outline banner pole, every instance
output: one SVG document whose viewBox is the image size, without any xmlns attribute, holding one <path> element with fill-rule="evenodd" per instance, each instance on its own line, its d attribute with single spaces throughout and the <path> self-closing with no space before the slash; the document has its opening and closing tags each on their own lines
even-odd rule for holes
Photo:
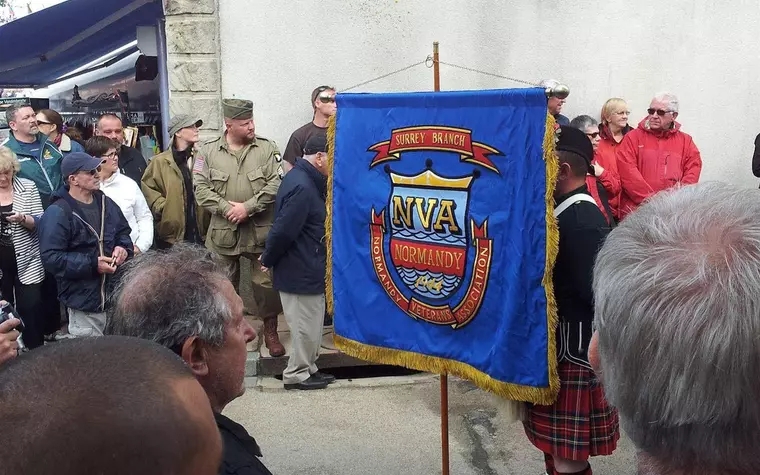
<svg viewBox="0 0 760 475">
<path fill-rule="evenodd" d="M 449 460 L 449 439 L 448 416 L 448 378 L 446 373 L 440 374 L 440 405 L 441 427 L 442 470 L 442 475 L 449 475 L 450 471 Z M 439 48 L 439 44 L 437 41 L 433 43 L 433 63 L 434 85 L 434 91 L 440 91 Z"/>
<path fill-rule="evenodd" d="M 433 46 L 433 62 L 434 84 L 434 91 L 440 91 L 440 81 L 439 58 L 439 43 L 434 41 Z"/>
</svg>

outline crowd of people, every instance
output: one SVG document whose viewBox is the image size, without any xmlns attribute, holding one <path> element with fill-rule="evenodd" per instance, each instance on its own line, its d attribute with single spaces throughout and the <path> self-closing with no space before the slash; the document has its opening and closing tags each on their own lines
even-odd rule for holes
<svg viewBox="0 0 760 475">
<path fill-rule="evenodd" d="M 252 260 L 254 297 L 269 353 L 286 353 L 277 336 L 277 315 L 283 312 L 294 339 L 283 381 L 285 389 L 322 389 L 335 380 L 316 366 L 325 311 L 325 205 L 328 146 L 325 134 L 328 118 L 335 113 L 335 89 L 323 86 L 311 93 L 314 120 L 293 133 L 283 161 L 276 144 L 255 134 L 252 102 L 238 99 L 224 100 L 225 134 L 198 147 L 201 118 L 178 116 L 169 123 L 172 146 L 149 162 L 122 158 L 136 155 L 121 144 L 118 116 L 104 116 L 82 150 L 60 150 L 61 132 L 41 132 L 39 117 L 30 107 L 12 107 L 7 114 L 13 134 L 0 152 L 0 256 L 3 299 L 13 301 L 25 322 L 24 339 L 32 351 L 16 359 L 17 320 L 0 323 L 0 431 L 14 434 L 22 449 L 7 468 L 15 473 L 268 473 L 258 444 L 241 425 L 222 415 L 225 406 L 244 392 L 246 346 L 255 336 L 239 293 L 240 257 Z M 559 166 L 554 197 L 560 240 L 554 272 L 554 291 L 558 307 L 557 358 L 560 387 L 556 402 L 550 406 L 530 405 L 524 423 L 527 438 L 544 453 L 546 474 L 591 474 L 590 457 L 610 454 L 616 449 L 621 425 L 639 449 L 638 472 L 645 475 L 742 474 L 755 471 L 754 445 L 760 434 L 760 406 L 754 399 L 760 356 L 757 345 L 760 266 L 760 232 L 754 223 L 760 208 L 757 192 L 717 183 L 697 184 L 702 162 L 692 138 L 679 129 L 677 97 L 657 93 L 637 128 L 629 127 L 626 101 L 615 98 L 604 103 L 599 122 L 588 115 L 569 120 L 560 114 L 564 99 L 549 97 L 547 107 L 558 123 L 556 148 Z M 69 343 L 44 345 L 45 335 L 60 322 L 59 301 L 67 310 Z M 64 437 L 74 424 L 86 437 Z M 134 457 L 144 451 L 165 456 Z"/>
<path fill-rule="evenodd" d="M 82 144 L 65 135 L 56 111 L 35 111 L 27 105 L 10 106 L 5 113 L 12 132 L 0 150 L 0 264 L 3 301 L 10 302 L 24 321 L 23 338 L 30 353 L 8 365 L 8 373 L 28 370 L 40 361 L 81 357 L 84 346 L 45 345 L 45 340 L 121 335 L 155 341 L 182 358 L 204 391 L 223 443 L 222 473 L 269 474 L 255 440 L 240 425 L 220 414 L 225 406 L 243 393 L 247 345 L 256 337 L 240 297 L 240 257 L 251 259 L 255 314 L 264 321 L 264 342 L 273 357 L 287 353 L 278 336 L 278 315 L 283 312 L 292 332 L 292 346 L 284 380 L 285 389 L 323 389 L 336 379 L 316 367 L 326 314 L 324 292 L 326 252 L 324 247 L 327 143 L 327 121 L 335 112 L 335 89 L 324 85 L 312 92 L 313 122 L 295 132 L 288 146 L 288 174 L 276 143 L 255 133 L 252 101 L 236 99 L 223 100 L 225 134 L 199 145 L 201 118 L 184 115 L 172 117 L 167 127 L 172 140 L 165 152 L 146 161 L 138 151 L 124 144 L 121 118 L 107 113 L 97 120 L 94 136 Z M 20 320 L 10 319 L 0 324 L 0 365 L 17 356 Z M 75 473 L 135 473 L 136 464 L 125 464 L 122 472 L 102 468 L 91 472 L 71 462 Z M 34 435 L 31 430 L 23 435 L 32 447 L 41 442 L 45 429 Z M 135 344 L 125 340 L 99 346 L 125 349 Z M 79 393 L 93 384 L 74 378 L 66 384 L 80 384 Z M 89 467 L 108 462 L 94 457 Z M 173 380 L 180 376 L 171 372 L 160 376 Z M 56 378 L 44 372 L 50 378 L 45 384 L 55 384 Z M 18 395 L 32 386 L 18 386 Z M 25 468 L 45 465 L 41 460 Z M 158 362 L 151 371 L 161 373 Z M 125 414 L 114 414 L 115 422 Z"/>
<path fill-rule="evenodd" d="M 283 312 L 279 290 L 272 286 L 271 273 L 259 262 L 277 214 L 275 199 L 284 173 L 301 157 L 307 164 L 316 154 L 326 155 L 326 140 L 321 140 L 321 150 L 305 155 L 307 142 L 316 136 L 325 138 L 328 119 L 335 113 L 335 88 L 323 85 L 312 92 L 313 120 L 293 133 L 284 162 L 276 143 L 255 133 L 252 102 L 238 99 L 224 100 L 225 134 L 200 145 L 199 130 L 204 120 L 187 115 L 173 116 L 167 126 L 171 142 L 164 152 L 146 160 L 137 149 L 124 145 L 123 121 L 116 114 L 103 114 L 96 122 L 93 137 L 82 143 L 66 135 L 60 114 L 50 109 L 35 111 L 31 106 L 15 105 L 5 110 L 11 134 L 0 150 L 0 207 L 2 294 L 26 319 L 25 338 L 30 349 L 41 346 L 45 340 L 102 335 L 108 296 L 125 262 L 148 249 L 168 249 L 181 241 L 208 247 L 223 259 L 235 288 L 239 289 L 241 256 L 251 260 L 254 308 L 249 310 L 264 322 L 263 339 L 272 357 L 287 353 L 278 336 L 278 315 Z M 310 282 L 320 279 L 320 272 L 310 276 L 302 270 L 286 284 L 288 294 L 316 297 L 325 293 L 297 283 L 304 274 Z M 287 388 L 312 389 L 324 388 L 331 378 L 313 379 L 300 375 L 287 381 Z M 325 253 L 303 253 L 298 256 L 310 270 L 324 268 Z M 290 225 L 276 228 L 296 231 L 287 244 L 303 240 L 299 229 Z M 295 310 L 285 313 L 295 327 L 303 316 Z M 306 235 L 323 249 L 317 230 L 309 229 Z M 267 262 L 270 267 L 283 256 L 278 250 Z M 323 309 L 319 329 L 330 321 Z M 318 181 L 325 181 L 324 170 L 313 176 Z M 317 184 L 321 194 L 326 190 L 323 182 Z M 280 264 L 280 276 L 289 272 Z M 307 341 L 303 346 L 312 348 L 315 342 Z M 313 360 L 306 363 L 316 373 Z M 295 348 L 302 342 L 296 335 Z"/>
</svg>

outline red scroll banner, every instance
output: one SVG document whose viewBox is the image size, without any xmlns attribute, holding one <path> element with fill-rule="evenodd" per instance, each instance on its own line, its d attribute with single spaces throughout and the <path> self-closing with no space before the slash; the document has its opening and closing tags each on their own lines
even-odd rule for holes
<svg viewBox="0 0 760 475">
<path fill-rule="evenodd" d="M 373 209 L 372 215 L 370 247 L 373 264 L 379 282 L 391 300 L 403 311 L 414 318 L 441 325 L 451 325 L 455 328 L 462 327 L 471 321 L 476 315 L 483 301 L 490 272 L 490 268 L 493 246 L 493 240 L 488 238 L 486 228 L 487 222 L 478 228 L 472 221 L 472 239 L 476 250 L 470 282 L 464 298 L 453 308 L 449 305 L 437 306 L 430 305 L 413 298 L 407 300 L 394 281 L 388 269 L 384 249 L 384 210 L 378 216 Z"/>
<path fill-rule="evenodd" d="M 407 151 L 420 151 L 424 150 L 454 152 L 460 155 L 461 161 L 475 164 L 493 171 L 498 174 L 499 170 L 490 159 L 488 155 L 503 155 L 500 151 L 487 145 L 472 141 L 471 130 L 440 126 L 417 126 L 392 130 L 390 140 L 375 144 L 368 149 L 377 153 L 370 164 L 370 168 L 387 161 L 400 159 L 400 153 Z"/>
</svg>

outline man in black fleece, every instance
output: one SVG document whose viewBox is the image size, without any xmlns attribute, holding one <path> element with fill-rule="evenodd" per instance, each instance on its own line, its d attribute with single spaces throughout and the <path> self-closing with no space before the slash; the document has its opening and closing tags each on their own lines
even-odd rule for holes
<svg viewBox="0 0 760 475">
<path fill-rule="evenodd" d="M 119 150 L 119 168 L 121 173 L 140 184 L 142 176 L 147 166 L 147 162 L 139 150 L 122 144 Z M 109 138 L 120 144 L 124 142 L 124 134 L 122 121 L 116 114 L 108 113 L 100 116 L 96 124 L 95 131 L 95 135 L 104 136 Z"/>
<path fill-rule="evenodd" d="M 278 191 L 275 206 L 275 220 L 267 238 L 265 250 L 260 259 L 263 270 L 273 269 L 273 287 L 279 291 L 285 317 L 292 335 L 292 346 L 287 367 L 283 373 L 284 389 L 322 389 L 335 380 L 333 376 L 319 372 L 316 365 L 322 336 L 323 320 L 325 309 L 325 284 L 326 262 L 325 229 L 327 179 L 327 143 L 324 133 L 312 137 L 307 141 L 302 159 L 297 160 L 293 169 L 285 175 Z"/>
</svg>

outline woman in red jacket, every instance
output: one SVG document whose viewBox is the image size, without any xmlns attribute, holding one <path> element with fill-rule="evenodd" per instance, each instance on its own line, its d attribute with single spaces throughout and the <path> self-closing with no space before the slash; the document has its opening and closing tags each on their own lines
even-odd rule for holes
<svg viewBox="0 0 760 475">
<path fill-rule="evenodd" d="M 597 149 L 600 142 L 600 130 L 597 121 L 593 118 L 587 115 L 581 115 L 576 117 L 570 122 L 570 126 L 580 130 L 589 138 L 594 149 L 595 155 L 592 165 L 594 173 L 586 176 L 586 185 L 590 194 L 593 198 L 607 221 L 610 225 L 614 225 L 616 217 L 610 203 L 613 197 L 617 197 L 620 192 L 620 180 L 615 166 L 609 167 L 600 163 L 597 156 Z"/>
<path fill-rule="evenodd" d="M 602 108 L 600 116 L 601 122 L 599 127 L 600 141 L 595 153 L 595 161 L 618 177 L 618 187 L 616 192 L 609 196 L 609 203 L 616 220 L 621 218 L 619 214 L 620 192 L 621 191 L 616 156 L 616 150 L 625 135 L 632 129 L 628 124 L 630 112 L 626 101 L 620 98 L 611 98 L 606 101 Z"/>
</svg>

